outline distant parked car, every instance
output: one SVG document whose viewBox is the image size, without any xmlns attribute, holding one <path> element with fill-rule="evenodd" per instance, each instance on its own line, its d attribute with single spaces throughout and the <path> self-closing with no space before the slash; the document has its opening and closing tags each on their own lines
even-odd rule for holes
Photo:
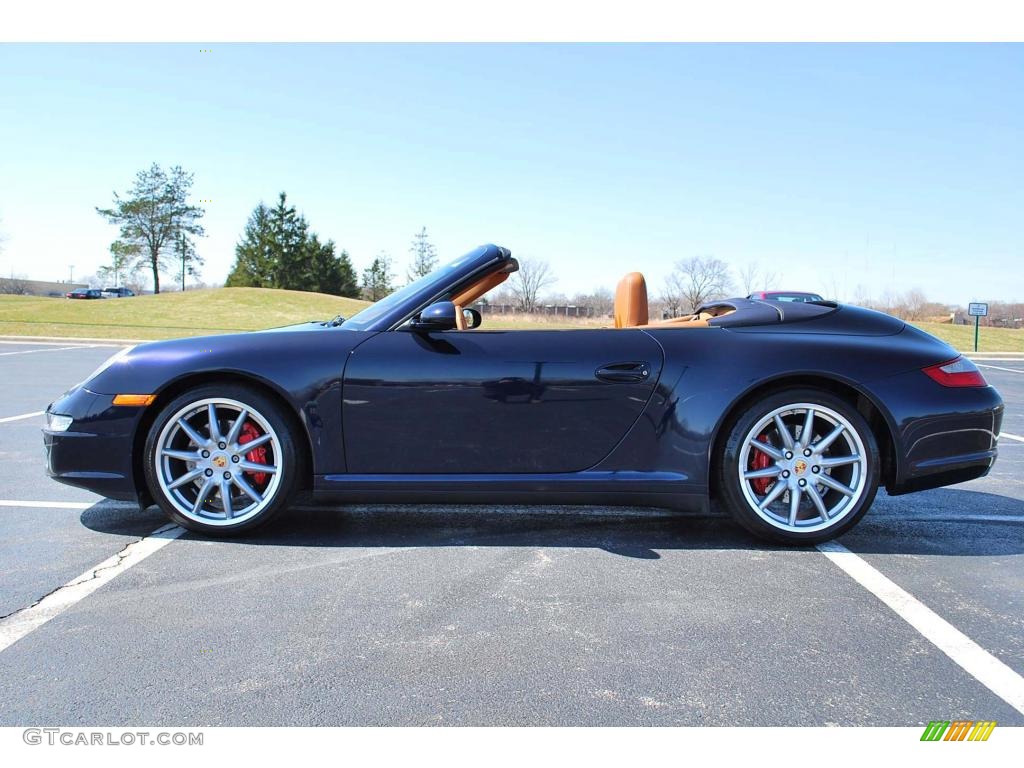
<svg viewBox="0 0 1024 768">
<path fill-rule="evenodd" d="M 76 289 L 65 294 L 66 298 L 71 299 L 99 299 L 103 298 L 102 293 L 100 289 Z"/>
<path fill-rule="evenodd" d="M 135 293 L 130 289 L 123 287 L 112 287 L 110 288 L 106 288 L 102 290 L 102 298 L 119 298 L 134 297 Z"/>
<path fill-rule="evenodd" d="M 824 301 L 822 296 L 815 293 L 792 291 L 760 291 L 747 295 L 748 299 L 788 302 L 817 302 Z"/>
</svg>

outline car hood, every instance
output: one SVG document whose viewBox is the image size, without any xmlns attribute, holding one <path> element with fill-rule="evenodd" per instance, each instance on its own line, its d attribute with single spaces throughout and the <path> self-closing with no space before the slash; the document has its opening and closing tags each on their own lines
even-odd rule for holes
<svg viewBox="0 0 1024 768">
<path fill-rule="evenodd" d="M 253 332 L 181 338 L 141 344 L 121 353 L 81 385 L 98 394 L 150 394 L 158 392 L 172 382 L 188 375 L 221 372 L 241 375 L 265 381 L 301 375 L 312 368 L 341 372 L 349 351 L 373 333 L 343 330 L 343 326 L 329 326 L 317 321 Z"/>
</svg>

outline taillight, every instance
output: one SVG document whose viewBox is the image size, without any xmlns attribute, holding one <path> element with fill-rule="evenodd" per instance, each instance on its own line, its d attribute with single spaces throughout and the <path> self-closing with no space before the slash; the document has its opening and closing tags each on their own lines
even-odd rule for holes
<svg viewBox="0 0 1024 768">
<path fill-rule="evenodd" d="M 985 378 L 975 365 L 967 358 L 960 356 L 953 360 L 924 368 L 923 372 L 940 384 L 947 387 L 982 387 L 987 385 Z"/>
</svg>

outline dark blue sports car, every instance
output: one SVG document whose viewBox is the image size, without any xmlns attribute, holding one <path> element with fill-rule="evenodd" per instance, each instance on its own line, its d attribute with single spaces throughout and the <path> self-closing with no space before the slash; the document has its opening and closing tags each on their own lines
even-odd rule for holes
<svg viewBox="0 0 1024 768">
<path fill-rule="evenodd" d="M 713 498 L 749 531 L 766 539 L 797 543 L 819 542 L 848 530 L 869 509 L 880 482 L 895 495 L 985 476 L 995 459 L 1003 407 L 1000 397 L 971 362 L 934 337 L 881 313 L 823 301 L 801 303 L 738 299 L 709 303 L 685 318 L 650 323 L 643 275 L 631 272 L 617 287 L 614 326 L 604 329 L 487 331 L 471 306 L 519 267 L 508 250 L 491 245 L 478 248 L 343 321 L 339 319 L 251 333 L 148 343 L 123 351 L 49 406 L 44 437 L 51 477 L 110 497 L 157 504 L 178 524 L 208 534 L 233 534 L 252 529 L 282 512 L 300 489 L 334 502 L 424 502 L 622 504 L 705 509 Z"/>
</svg>

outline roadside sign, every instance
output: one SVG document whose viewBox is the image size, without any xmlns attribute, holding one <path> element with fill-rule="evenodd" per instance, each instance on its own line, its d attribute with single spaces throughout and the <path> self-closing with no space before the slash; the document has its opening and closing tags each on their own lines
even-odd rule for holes
<svg viewBox="0 0 1024 768">
<path fill-rule="evenodd" d="M 978 351 L 979 324 L 980 317 L 988 315 L 988 304 L 983 302 L 970 302 L 968 308 L 968 315 L 975 317 L 974 352 Z"/>
</svg>

